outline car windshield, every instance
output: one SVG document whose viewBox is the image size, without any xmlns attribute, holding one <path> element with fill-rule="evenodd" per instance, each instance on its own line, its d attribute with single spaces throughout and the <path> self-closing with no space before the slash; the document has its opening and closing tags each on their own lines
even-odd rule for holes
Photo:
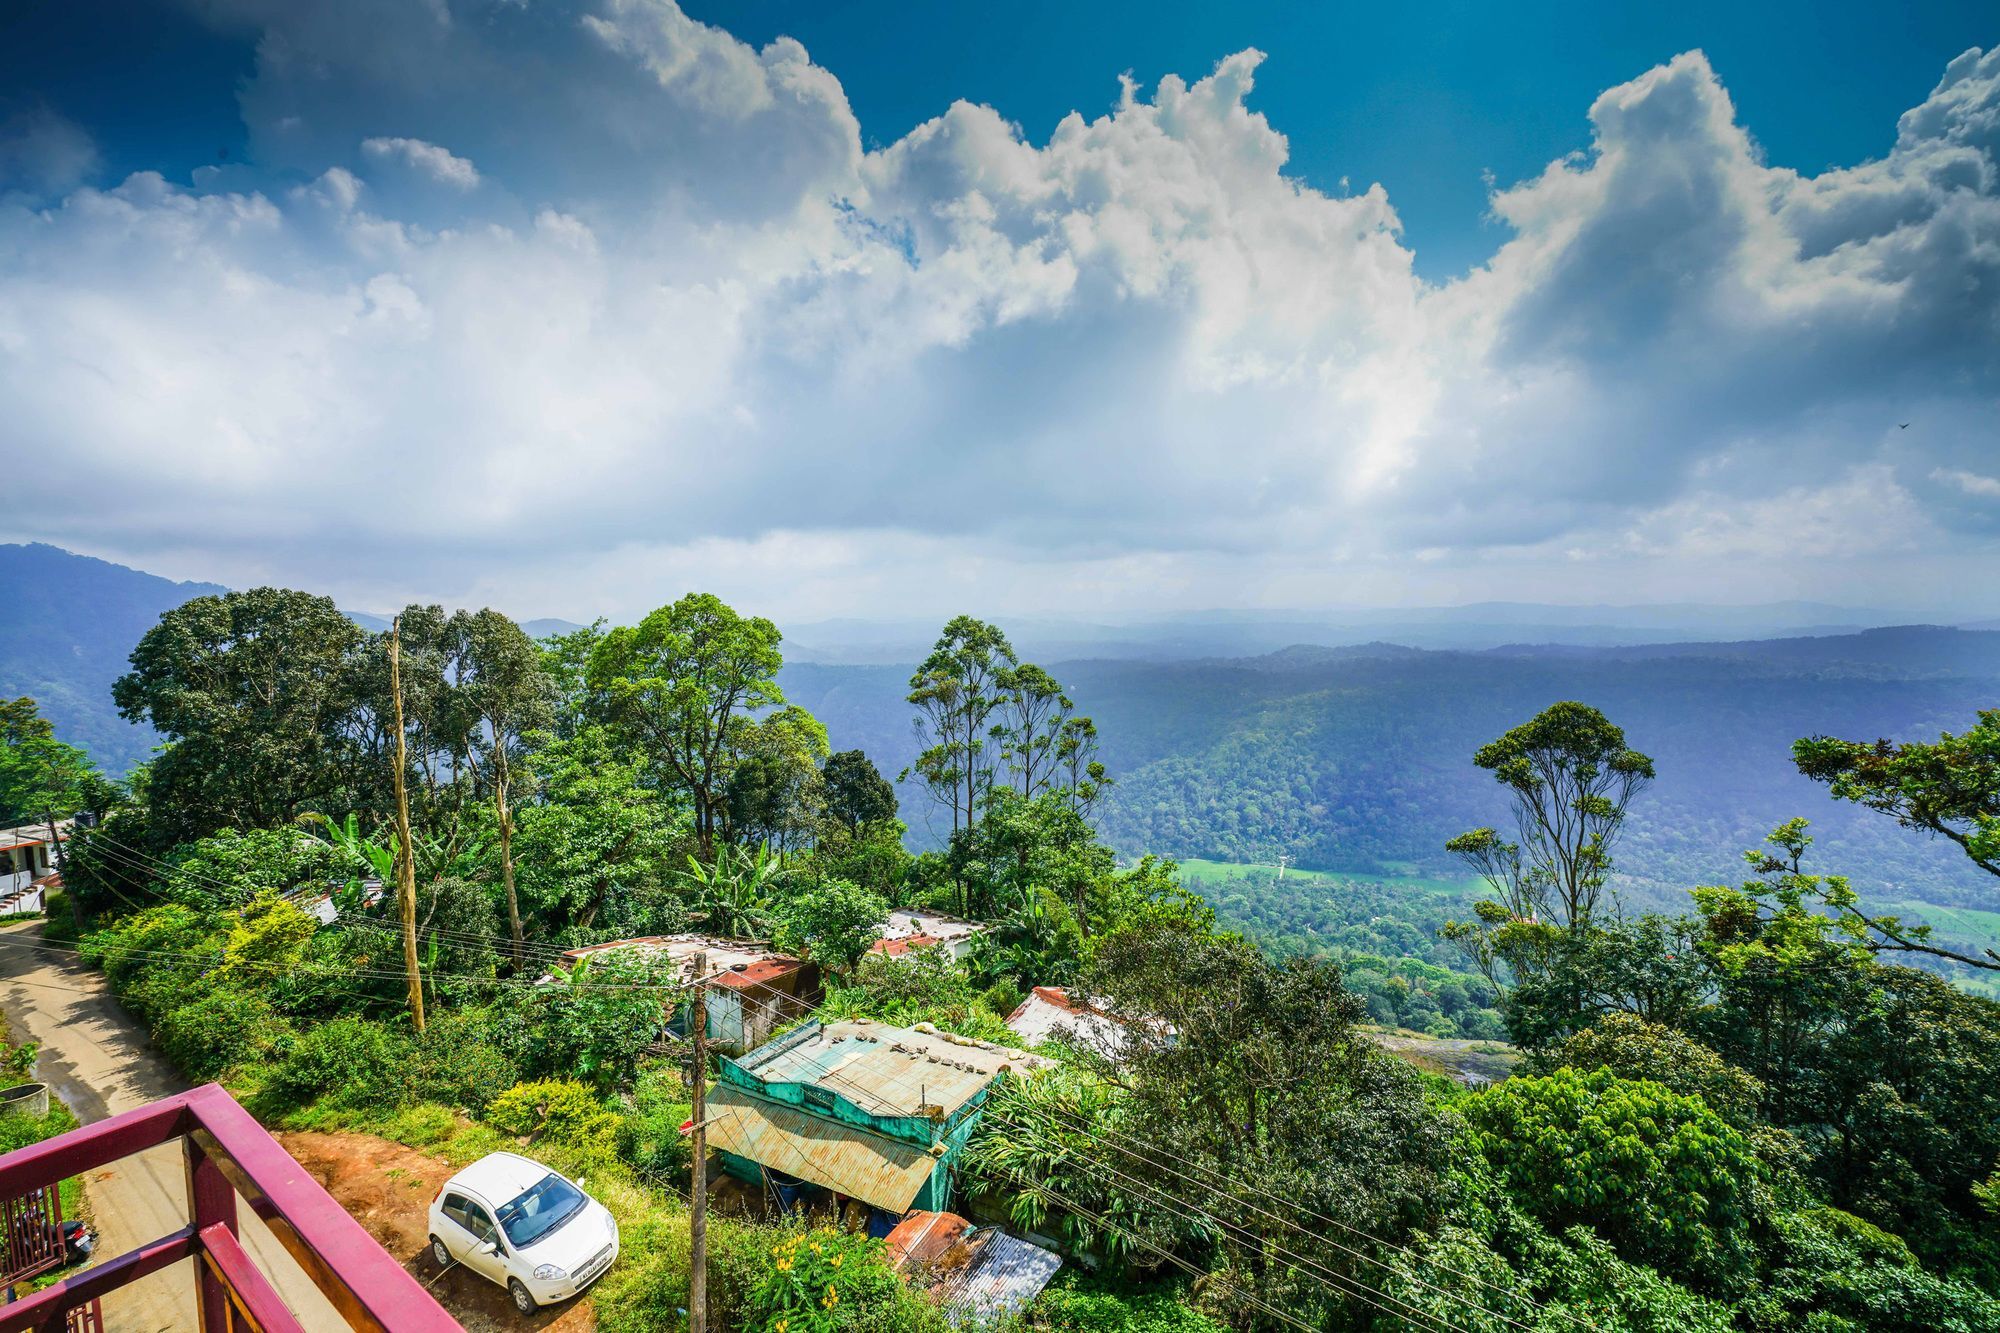
<svg viewBox="0 0 2000 1333">
<path fill-rule="evenodd" d="M 517 1249 L 529 1247 L 555 1231 L 579 1211 L 585 1202 L 585 1195 L 560 1176 L 551 1172 L 539 1182 L 499 1209 L 498 1219 L 510 1244 Z"/>
</svg>

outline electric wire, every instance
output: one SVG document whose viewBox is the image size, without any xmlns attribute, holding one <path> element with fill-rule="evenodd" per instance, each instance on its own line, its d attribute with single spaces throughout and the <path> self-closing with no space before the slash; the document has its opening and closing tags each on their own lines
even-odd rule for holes
<svg viewBox="0 0 2000 1333">
<path fill-rule="evenodd" d="M 1497 1319 L 1525 1331 L 1529 1326 L 1505 1314 L 1469 1302 L 1460 1294 L 1432 1285 L 1384 1260 L 1366 1254 L 1329 1237 L 1319 1235 L 1234 1194 L 1214 1181 L 1204 1181 L 1113 1140 L 1119 1135 L 1103 1127 L 1091 1125 L 1059 1108 L 1052 1110 L 1080 1132 L 1089 1134 L 1100 1143 L 1150 1167 L 1165 1171 L 1198 1188 L 1218 1192 L 1223 1197 L 1315 1241 L 1329 1244 L 1355 1258 L 1404 1276 L 1417 1285 L 1462 1305 L 1480 1315 Z M 127 857 L 117 857 L 129 869 L 149 868 L 156 874 L 178 873 L 191 875 L 223 888 L 235 887 L 202 872 L 160 861 L 100 833 L 93 834 L 91 841 L 108 843 L 127 852 Z M 1241 1187 L 1253 1194 L 1296 1208 L 1302 1214 L 1414 1259 L 1419 1257 L 1411 1248 L 1373 1235 L 1360 1228 L 1316 1212 L 1303 1205 L 1251 1187 Z M 430 928 L 424 931 L 427 935 L 483 944 L 508 951 L 515 947 L 511 937 Z M 1539 1309 L 1538 1303 L 1472 1275 L 1426 1259 L 1440 1270 L 1477 1283 L 1481 1286 Z M 675 984 L 594 983 L 587 981 L 572 984 L 605 988 L 669 990 L 683 992 L 692 988 L 695 982 Z M 355 924 L 400 936 L 400 928 L 355 913 L 346 924 Z M 1187 1205 L 1186 1201 L 1139 1181 L 1107 1163 L 1098 1163 L 1104 1169 L 1137 1186 L 1159 1192 L 1163 1197 Z M 541 982 L 524 982 L 518 979 L 451 977 L 453 981 L 539 986 Z M 552 945 L 533 944 L 526 947 L 542 957 L 565 958 L 566 952 Z M 738 983 L 764 989 L 785 1000 L 797 999 L 765 983 L 745 978 Z M 373 973 L 358 973 L 386 980 L 406 980 L 404 972 L 383 970 Z M 1001 1123 L 1023 1130 L 1027 1128 L 990 1111 L 985 1113 Z M 1558 1312 L 1586 1329 L 1595 1327 L 1562 1310 Z M 1321 1269 L 1337 1280 L 1359 1282 L 1355 1278 Z M 1315 1262 L 1274 1245 L 1279 1252 L 1309 1263 Z M 1208 1216 L 1210 1224 L 1226 1228 L 1232 1224 Z M 1345 1296 L 1356 1293 L 1334 1288 Z M 1398 1299 L 1378 1292 L 1387 1300 Z M 854 1090 L 867 1093 L 857 1086 Z"/>
</svg>

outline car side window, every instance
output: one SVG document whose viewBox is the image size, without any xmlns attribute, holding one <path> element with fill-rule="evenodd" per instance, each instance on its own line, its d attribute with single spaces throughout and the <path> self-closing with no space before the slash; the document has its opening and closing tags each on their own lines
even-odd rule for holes
<svg viewBox="0 0 2000 1333">
<path fill-rule="evenodd" d="M 443 1200 L 441 1210 L 448 1219 L 469 1230 L 471 1229 L 466 1212 L 469 1202 L 461 1195 L 448 1193 Z"/>
<path fill-rule="evenodd" d="M 466 1227 L 481 1241 L 494 1241 L 497 1237 L 497 1230 L 491 1218 L 481 1206 L 469 1202 L 465 1204 Z"/>
</svg>

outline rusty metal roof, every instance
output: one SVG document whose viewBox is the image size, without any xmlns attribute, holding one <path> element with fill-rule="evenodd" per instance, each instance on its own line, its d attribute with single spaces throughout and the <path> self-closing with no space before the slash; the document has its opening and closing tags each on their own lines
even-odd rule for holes
<svg viewBox="0 0 2000 1333">
<path fill-rule="evenodd" d="M 934 1173 L 939 1159 L 923 1147 L 878 1135 L 861 1128 L 773 1102 L 725 1082 L 717 1082 L 707 1096 L 709 1145 L 894 1213 L 905 1212 Z"/>
</svg>

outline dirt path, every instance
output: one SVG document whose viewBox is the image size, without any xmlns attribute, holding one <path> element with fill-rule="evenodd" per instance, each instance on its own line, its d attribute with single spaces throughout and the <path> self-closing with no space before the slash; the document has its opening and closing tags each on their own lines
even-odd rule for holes
<svg viewBox="0 0 2000 1333">
<path fill-rule="evenodd" d="M 1430 1072 L 1444 1074 L 1464 1086 L 1477 1089 L 1508 1079 L 1518 1061 L 1519 1053 L 1505 1043 L 1452 1038 L 1435 1038 L 1416 1033 L 1383 1029 L 1369 1029 L 1366 1034 L 1381 1047 Z"/>
<path fill-rule="evenodd" d="M 111 996 L 103 976 L 66 953 L 42 945 L 39 921 L 0 926 L 0 1001 L 15 1038 L 41 1044 L 35 1072 L 87 1124 L 184 1090 L 187 1084 L 151 1049 L 147 1033 Z M 189 1216 L 183 1150 L 169 1143 L 89 1173 L 84 1181 L 86 1208 L 99 1235 L 98 1258 L 111 1258 L 185 1225 Z M 107 1333 L 176 1333 L 196 1327 L 193 1259 L 121 1289 L 103 1301 Z M 303 1323 L 314 1331 L 344 1329 L 345 1323 L 261 1221 L 244 1210 L 240 1215 L 240 1234 L 247 1249 Z"/>
<path fill-rule="evenodd" d="M 546 1330 L 550 1333 L 588 1333 L 596 1326 L 588 1297 L 523 1319 L 515 1312 L 504 1289 L 458 1266 L 441 1274 L 428 1253 L 427 1217 L 429 1204 L 453 1169 L 442 1159 L 384 1140 L 361 1134 L 304 1132 L 277 1135 L 284 1147 L 390 1252 L 452 1312 L 471 1333 L 514 1333 L 518 1330 Z"/>
</svg>

